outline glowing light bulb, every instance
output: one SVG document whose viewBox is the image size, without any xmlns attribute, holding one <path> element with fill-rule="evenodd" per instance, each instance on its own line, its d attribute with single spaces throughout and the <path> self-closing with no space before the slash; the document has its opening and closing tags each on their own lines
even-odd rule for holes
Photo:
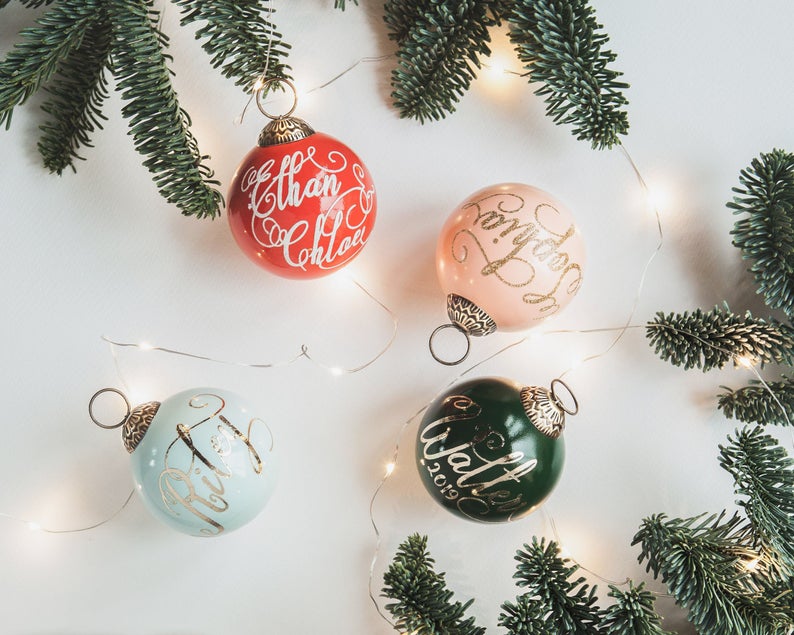
<svg viewBox="0 0 794 635">
<path fill-rule="evenodd" d="M 749 571 L 754 571 L 758 566 L 760 562 L 760 558 L 754 558 L 744 563 L 745 568 Z"/>
<path fill-rule="evenodd" d="M 148 342 L 144 341 L 141 341 L 138 345 L 140 349 L 145 351 L 149 351 L 153 350 L 154 346 Z"/>
<path fill-rule="evenodd" d="M 26 524 L 29 530 L 33 532 L 41 531 L 42 529 L 41 525 L 39 523 L 32 521 L 30 521 L 26 523 Z"/>
<path fill-rule="evenodd" d="M 386 464 L 386 470 L 385 468 L 386 475 L 387 477 L 391 475 L 394 471 L 395 467 L 395 463 L 391 462 L 390 462 Z"/>
<path fill-rule="evenodd" d="M 563 545 L 560 545 L 560 557 L 563 559 L 571 559 L 571 553 L 567 546 Z"/>
<path fill-rule="evenodd" d="M 498 59 L 487 65 L 484 66 L 493 79 L 506 73 L 506 66 Z"/>
<path fill-rule="evenodd" d="M 339 367 L 331 367 L 330 366 L 329 371 L 333 376 L 339 376 L 343 374 L 345 370 Z"/>
<path fill-rule="evenodd" d="M 755 361 L 752 357 L 744 355 L 736 356 L 736 364 L 741 366 L 745 368 L 751 368 L 755 365 Z"/>
<path fill-rule="evenodd" d="M 255 81 L 252 87 L 252 91 L 256 92 L 262 89 L 264 85 L 264 81 L 262 77 L 258 77 Z"/>
</svg>

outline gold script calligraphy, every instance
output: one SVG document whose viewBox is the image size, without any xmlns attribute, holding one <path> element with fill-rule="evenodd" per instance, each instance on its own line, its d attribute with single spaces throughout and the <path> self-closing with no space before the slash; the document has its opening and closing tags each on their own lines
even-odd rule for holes
<svg viewBox="0 0 794 635">
<path fill-rule="evenodd" d="M 513 451 L 488 459 L 483 453 L 491 457 L 506 445 L 504 436 L 487 425 L 476 424 L 472 440 L 448 448 L 445 443 L 452 430 L 452 425 L 477 418 L 481 413 L 481 407 L 469 397 L 462 395 L 454 395 L 446 398 L 444 406 L 453 409 L 454 413 L 433 421 L 426 426 L 420 435 L 422 458 L 420 462 L 432 478 L 433 484 L 444 499 L 452 501 L 461 513 L 475 520 L 492 512 L 509 513 L 521 510 L 525 502 L 522 494 L 513 494 L 508 490 L 497 487 L 502 482 L 517 481 L 537 467 L 537 458 L 527 459 L 522 451 Z M 457 478 L 449 478 L 442 472 L 451 470 Z"/>
<path fill-rule="evenodd" d="M 200 533 L 206 535 L 219 535 L 225 528 L 218 516 L 230 508 L 225 485 L 235 474 L 228 459 L 241 443 L 249 459 L 251 470 L 258 475 L 262 473 L 263 463 L 260 454 L 251 441 L 252 428 L 257 423 L 265 425 L 260 419 L 250 419 L 245 433 L 236 426 L 222 413 L 226 406 L 225 400 L 216 394 L 199 394 L 192 397 L 187 404 L 192 408 L 205 411 L 207 415 L 197 423 L 190 425 L 179 423 L 176 427 L 177 438 L 166 449 L 163 469 L 159 478 L 159 489 L 164 506 L 177 516 L 183 511 L 192 514 L 207 526 L 200 528 Z M 213 426 L 218 434 L 211 434 L 208 440 L 209 448 L 200 448 L 194 440 L 194 433 L 203 426 Z M 187 465 L 172 466 L 173 454 L 177 448 L 187 449 L 189 458 Z M 206 431 L 202 430 L 202 437 L 206 438 Z"/>
<path fill-rule="evenodd" d="M 507 286 L 521 290 L 523 303 L 539 305 L 538 310 L 542 317 L 553 314 L 560 306 L 557 292 L 572 296 L 578 291 L 582 280 L 581 264 L 574 261 L 566 249 L 566 244 L 577 232 L 572 222 L 560 231 L 558 227 L 561 214 L 557 208 L 548 203 L 537 204 L 531 216 L 522 213 L 526 205 L 525 198 L 510 192 L 489 195 L 465 204 L 462 209 L 475 211 L 471 226 L 458 230 L 452 240 L 452 256 L 458 263 L 465 263 L 470 256 L 470 243 L 474 244 L 485 262 L 479 273 L 485 277 L 493 276 Z M 537 279 L 537 265 L 544 265 L 553 275 L 544 288 L 527 290 Z M 509 245 L 505 254 L 504 241 Z"/>
</svg>

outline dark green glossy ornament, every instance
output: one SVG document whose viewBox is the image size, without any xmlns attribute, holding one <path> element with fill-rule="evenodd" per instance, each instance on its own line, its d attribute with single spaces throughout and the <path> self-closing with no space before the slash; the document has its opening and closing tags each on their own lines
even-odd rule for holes
<svg viewBox="0 0 794 635">
<path fill-rule="evenodd" d="M 576 414 L 578 405 L 568 386 L 558 379 L 553 380 L 550 388 L 526 387 L 505 378 L 481 378 L 460 383 L 440 395 L 428 408 L 418 430 L 416 449 L 417 466 L 426 489 L 437 502 L 459 516 L 482 522 L 504 522 L 524 517 L 536 509 L 548 496 L 559 480 L 563 467 L 565 450 L 562 435 L 566 413 Z M 573 401 L 573 409 L 566 408 L 555 391 L 558 386 L 565 387 Z"/>
</svg>

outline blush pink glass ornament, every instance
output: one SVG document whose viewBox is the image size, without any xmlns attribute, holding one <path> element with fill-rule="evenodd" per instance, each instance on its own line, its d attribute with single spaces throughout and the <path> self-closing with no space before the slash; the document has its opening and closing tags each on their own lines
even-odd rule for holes
<svg viewBox="0 0 794 635">
<path fill-rule="evenodd" d="M 437 244 L 436 261 L 438 279 L 447 298 L 447 311 L 451 322 L 436 329 L 430 339 L 431 354 L 439 362 L 450 365 L 460 363 L 469 353 L 468 337 L 487 335 L 497 330 L 514 331 L 530 328 L 564 308 L 580 289 L 585 252 L 583 240 L 570 212 L 557 200 L 545 191 L 520 183 L 503 183 L 484 188 L 474 193 L 455 209 L 442 228 Z M 467 335 L 467 349 L 462 358 L 455 361 L 440 360 L 433 350 L 433 337 L 439 330 L 452 326 Z"/>
</svg>

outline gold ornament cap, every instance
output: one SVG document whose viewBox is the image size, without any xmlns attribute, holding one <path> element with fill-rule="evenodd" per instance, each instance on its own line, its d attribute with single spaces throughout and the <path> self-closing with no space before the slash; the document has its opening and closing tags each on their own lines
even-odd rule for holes
<svg viewBox="0 0 794 635">
<path fill-rule="evenodd" d="M 308 137 L 314 134 L 315 130 L 306 122 L 300 118 L 288 116 L 276 118 L 266 125 L 261 132 L 258 139 L 258 146 L 264 147 L 297 141 Z"/>
<path fill-rule="evenodd" d="M 122 436 L 125 447 L 130 454 L 134 451 L 146 433 L 161 404 L 156 401 L 151 401 L 140 405 L 133 408 L 123 424 L 122 431 Z"/>
<path fill-rule="evenodd" d="M 257 106 L 262 113 L 271 120 L 260 133 L 258 143 L 259 147 L 264 147 L 297 141 L 315 134 L 315 130 L 305 121 L 292 115 L 297 106 L 297 92 L 293 83 L 286 79 L 276 78 L 271 78 L 261 82 L 254 92 Z M 266 110 L 261 100 L 262 95 L 273 84 L 286 85 L 293 93 L 293 102 L 291 108 L 285 113 L 281 115 L 274 115 Z"/>
<path fill-rule="evenodd" d="M 447 313 L 452 323 L 456 325 L 466 333 L 472 336 L 485 336 L 494 333 L 497 329 L 497 324 L 486 311 L 470 300 L 462 296 L 453 293 L 447 294 Z"/>
<path fill-rule="evenodd" d="M 132 453 L 136 448 L 146 433 L 161 404 L 156 401 L 147 402 L 132 409 L 126 395 L 116 388 L 103 388 L 95 393 L 90 400 L 88 405 L 89 417 L 99 427 L 106 429 L 122 428 L 122 438 L 128 453 Z M 106 424 L 99 421 L 96 417 L 93 410 L 95 399 L 105 393 L 113 393 L 119 395 L 123 400 L 126 408 L 126 412 L 120 421 L 112 424 Z"/>
<path fill-rule="evenodd" d="M 491 334 L 497 330 L 497 325 L 487 312 L 470 300 L 454 293 L 449 293 L 447 297 L 447 313 L 451 323 L 440 325 L 431 333 L 428 344 L 431 355 L 438 362 L 448 366 L 456 365 L 464 361 L 469 355 L 471 345 L 470 336 L 480 337 Z M 448 360 L 441 357 L 435 352 L 434 341 L 439 332 L 452 327 L 464 336 L 466 347 L 464 353 L 456 359 Z"/>
<path fill-rule="evenodd" d="M 549 389 L 537 386 L 525 387 L 520 391 L 520 397 L 525 413 L 532 424 L 543 434 L 553 439 L 560 438 L 565 426 L 565 414 L 574 415 L 578 413 L 579 406 L 575 396 L 569 386 L 559 379 L 554 379 Z M 567 408 L 557 394 L 557 386 L 562 386 L 568 393 L 573 402 L 573 408 Z"/>
</svg>

